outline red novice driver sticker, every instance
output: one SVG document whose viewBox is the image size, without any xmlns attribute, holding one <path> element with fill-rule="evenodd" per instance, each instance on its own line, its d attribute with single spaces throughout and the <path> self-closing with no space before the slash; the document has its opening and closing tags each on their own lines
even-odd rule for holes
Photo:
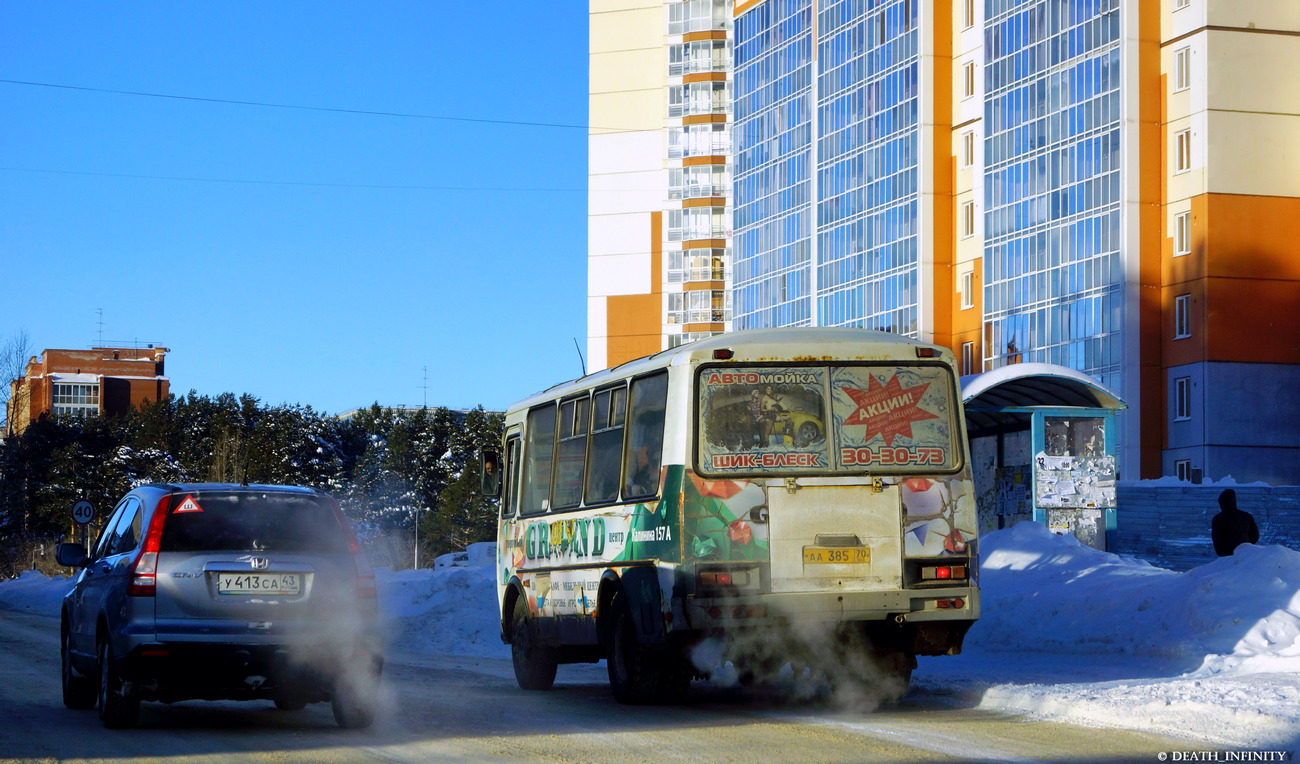
<svg viewBox="0 0 1300 764">
<path fill-rule="evenodd" d="M 192 512 L 202 512 L 202 509 L 192 496 L 187 495 L 185 499 L 173 512 L 174 514 Z"/>
</svg>

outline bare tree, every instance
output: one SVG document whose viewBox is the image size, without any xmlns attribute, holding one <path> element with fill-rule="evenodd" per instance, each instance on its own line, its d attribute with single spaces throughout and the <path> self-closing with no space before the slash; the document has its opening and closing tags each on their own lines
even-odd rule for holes
<svg viewBox="0 0 1300 764">
<path fill-rule="evenodd" d="M 11 383 L 23 376 L 31 353 L 30 336 L 24 328 L 14 332 L 0 347 L 0 426 L 0 435 L 7 433 L 9 428 L 8 415 L 12 393 Z M 23 401 L 14 401 L 19 405 Z M 26 395 L 24 390 L 21 394 Z"/>
</svg>

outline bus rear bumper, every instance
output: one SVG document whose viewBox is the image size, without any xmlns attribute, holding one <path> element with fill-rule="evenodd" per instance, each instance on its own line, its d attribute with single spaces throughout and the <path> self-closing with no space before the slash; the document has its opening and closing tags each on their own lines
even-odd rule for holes
<svg viewBox="0 0 1300 764">
<path fill-rule="evenodd" d="M 743 643 L 749 641 L 739 635 L 746 632 L 772 633 L 803 639 L 811 637 L 820 625 L 828 633 L 845 627 L 860 628 L 874 644 L 893 646 L 911 655 L 951 655 L 960 653 L 966 632 L 979 616 L 979 590 L 971 587 L 949 587 L 921 590 L 899 590 L 868 592 L 801 592 L 771 593 L 738 597 L 688 598 L 683 604 L 685 613 L 677 622 L 685 621 L 685 628 L 673 628 L 689 642 L 707 635 L 734 635 Z"/>
<path fill-rule="evenodd" d="M 766 623 L 813 622 L 890 621 L 897 623 L 915 623 L 931 621 L 973 621 L 979 618 L 980 606 L 979 590 L 971 587 L 936 588 L 861 592 L 783 592 L 759 594 L 740 597 L 691 597 L 684 602 L 685 620 L 690 629 L 711 629 L 741 626 L 759 626 Z"/>
</svg>

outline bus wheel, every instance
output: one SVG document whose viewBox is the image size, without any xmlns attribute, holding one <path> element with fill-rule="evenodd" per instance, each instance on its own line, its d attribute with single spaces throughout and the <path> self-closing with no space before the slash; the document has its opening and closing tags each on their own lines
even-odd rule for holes
<svg viewBox="0 0 1300 764">
<path fill-rule="evenodd" d="M 533 622 L 528 616 L 528 607 L 522 598 L 516 601 L 512 619 L 511 653 L 513 666 L 518 686 L 525 690 L 547 690 L 552 687 L 557 671 L 557 661 L 554 649 L 542 645 L 538 640 Z"/>
<path fill-rule="evenodd" d="M 620 703 L 637 705 L 680 701 L 684 698 L 691 678 L 691 672 L 686 662 L 671 651 L 650 649 L 642 647 L 637 636 L 637 628 L 630 610 L 620 599 L 613 603 L 614 622 L 608 645 L 607 664 L 610 683 L 615 699 Z"/>
<path fill-rule="evenodd" d="M 914 655 L 901 649 L 881 649 L 876 651 L 875 662 L 884 675 L 887 703 L 897 703 L 908 691 L 913 670 L 918 665 Z"/>
</svg>

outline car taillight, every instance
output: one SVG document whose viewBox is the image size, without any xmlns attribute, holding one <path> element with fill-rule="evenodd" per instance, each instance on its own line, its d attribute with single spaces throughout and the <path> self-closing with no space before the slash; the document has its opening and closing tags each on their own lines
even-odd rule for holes
<svg viewBox="0 0 1300 764">
<path fill-rule="evenodd" d="M 160 550 L 163 528 L 173 497 L 168 494 L 160 500 L 151 518 L 140 553 L 132 564 L 130 582 L 127 592 L 128 596 L 156 596 L 156 578 L 158 554 Z"/>
<path fill-rule="evenodd" d="M 338 523 L 345 534 L 349 550 L 352 556 L 356 572 L 357 586 L 357 596 L 364 598 L 376 598 L 377 594 L 374 570 L 365 556 L 350 524 L 337 502 L 331 498 L 329 500 L 334 512 Z"/>
</svg>

